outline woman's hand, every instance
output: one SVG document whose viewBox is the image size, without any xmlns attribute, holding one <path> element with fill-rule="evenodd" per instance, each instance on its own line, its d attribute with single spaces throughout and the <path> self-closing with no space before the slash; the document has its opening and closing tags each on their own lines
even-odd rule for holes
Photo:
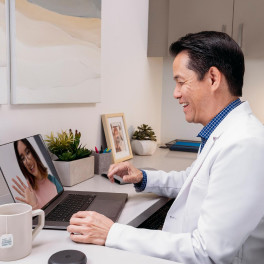
<svg viewBox="0 0 264 264">
<path fill-rule="evenodd" d="M 21 177 L 16 176 L 17 180 L 13 178 L 12 179 L 15 185 L 12 185 L 12 188 L 18 193 L 22 196 L 20 197 L 15 197 L 15 199 L 28 204 L 32 206 L 33 209 L 38 209 L 38 201 L 34 191 L 31 186 L 28 180 L 27 181 L 28 186 L 26 186 L 20 178 Z"/>
<path fill-rule="evenodd" d="M 70 225 L 67 227 L 67 231 L 71 233 L 70 237 L 73 241 L 83 243 L 87 243 L 99 245 L 105 245 L 106 240 L 108 233 L 114 222 L 110 219 L 103 215 L 93 211 L 79 211 L 71 217 L 70 221 Z"/>
</svg>

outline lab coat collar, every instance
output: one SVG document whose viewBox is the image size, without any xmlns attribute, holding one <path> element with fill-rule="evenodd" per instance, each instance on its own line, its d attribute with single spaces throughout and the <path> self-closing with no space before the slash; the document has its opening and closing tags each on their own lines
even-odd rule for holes
<svg viewBox="0 0 264 264">
<path fill-rule="evenodd" d="M 210 136 L 205 145 L 202 151 L 202 152 L 199 153 L 197 158 L 194 164 L 194 166 L 185 182 L 182 187 L 177 197 L 177 201 L 179 199 L 187 198 L 189 188 L 190 188 L 193 179 L 201 167 L 205 159 L 214 145 L 215 143 L 221 136 L 225 131 L 225 130 L 230 124 L 234 125 L 235 120 L 237 120 L 239 116 L 239 115 L 247 113 L 251 115 L 252 111 L 248 103 L 249 102 L 242 102 L 241 104 L 231 111 L 219 125 L 213 132 Z"/>
</svg>

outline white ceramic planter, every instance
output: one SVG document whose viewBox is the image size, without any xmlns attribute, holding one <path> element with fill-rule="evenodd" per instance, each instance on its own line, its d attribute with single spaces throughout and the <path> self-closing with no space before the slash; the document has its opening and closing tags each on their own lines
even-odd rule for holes
<svg viewBox="0 0 264 264">
<path fill-rule="evenodd" d="M 155 151 L 157 146 L 157 142 L 156 141 L 146 140 L 132 140 L 131 145 L 133 152 L 138 155 L 152 155 Z"/>
<path fill-rule="evenodd" d="M 67 162 L 65 161 L 53 161 L 55 167 L 59 176 L 63 186 L 72 186 L 88 179 L 93 177 L 94 175 L 94 156 L 89 157 L 77 160 Z"/>
</svg>

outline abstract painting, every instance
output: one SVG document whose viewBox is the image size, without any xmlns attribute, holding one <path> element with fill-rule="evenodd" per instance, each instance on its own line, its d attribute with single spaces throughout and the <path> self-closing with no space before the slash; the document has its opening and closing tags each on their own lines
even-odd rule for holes
<svg viewBox="0 0 264 264">
<path fill-rule="evenodd" d="M 101 57 L 101 0 L 11 0 L 11 5 L 10 9 L 11 16 L 10 20 L 11 42 L 11 103 L 16 104 L 69 103 L 95 103 L 100 101 L 101 69 L 100 65 Z"/>
</svg>

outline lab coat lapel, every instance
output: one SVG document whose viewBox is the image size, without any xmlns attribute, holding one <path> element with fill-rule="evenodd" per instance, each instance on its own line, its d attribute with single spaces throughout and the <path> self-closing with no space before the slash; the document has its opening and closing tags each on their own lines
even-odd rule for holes
<svg viewBox="0 0 264 264">
<path fill-rule="evenodd" d="M 235 122 L 241 113 L 245 111 L 249 114 L 253 113 L 252 112 L 247 102 L 243 102 L 242 104 L 232 111 L 230 113 L 219 125 L 211 135 L 208 140 L 203 149 L 201 153 L 199 153 L 196 161 L 195 162 L 194 166 L 185 182 L 182 187 L 177 197 L 177 199 L 179 202 L 186 199 L 188 195 L 191 184 L 194 178 L 201 167 L 205 159 L 213 147 L 218 138 L 225 132 L 225 129 Z"/>
<path fill-rule="evenodd" d="M 191 171 L 188 177 L 182 187 L 177 197 L 177 199 L 180 199 L 181 196 L 188 193 L 191 183 L 193 179 L 201 167 L 204 161 L 214 144 L 215 140 L 215 138 L 214 137 L 210 137 L 204 147 L 201 153 L 199 153 L 196 161 L 195 162 L 194 166 Z"/>
<path fill-rule="evenodd" d="M 184 201 L 187 197 L 189 192 L 190 187 L 194 177 L 195 177 L 202 165 L 204 161 L 210 152 L 214 145 L 216 141 L 221 135 L 224 131 L 222 126 L 220 127 L 218 127 L 211 135 L 205 145 L 203 149 L 198 155 L 197 159 L 195 162 L 194 166 L 191 171 L 188 177 L 182 187 L 177 197 L 177 199 L 179 202 L 183 199 Z"/>
</svg>

